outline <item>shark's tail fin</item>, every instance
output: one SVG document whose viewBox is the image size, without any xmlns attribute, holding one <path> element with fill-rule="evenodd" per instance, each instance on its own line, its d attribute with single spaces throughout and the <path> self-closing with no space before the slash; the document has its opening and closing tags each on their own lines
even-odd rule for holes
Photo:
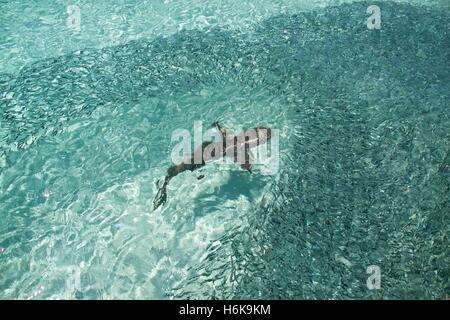
<svg viewBox="0 0 450 320">
<path fill-rule="evenodd" d="M 169 176 L 166 176 L 165 180 L 162 186 L 160 188 L 159 184 L 159 180 L 158 179 L 157 187 L 159 188 L 156 196 L 153 202 L 154 206 L 153 210 L 155 210 L 160 206 L 165 204 L 167 200 L 167 193 L 166 191 L 168 183 L 170 179 Z"/>
</svg>

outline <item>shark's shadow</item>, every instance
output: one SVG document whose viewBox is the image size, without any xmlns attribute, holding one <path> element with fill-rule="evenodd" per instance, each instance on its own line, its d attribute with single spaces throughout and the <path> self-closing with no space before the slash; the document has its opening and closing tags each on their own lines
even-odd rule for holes
<svg viewBox="0 0 450 320">
<path fill-rule="evenodd" d="M 244 170 L 230 166 L 229 171 L 229 177 L 225 183 L 215 187 L 214 190 L 213 196 L 208 193 L 202 193 L 198 195 L 192 200 L 195 204 L 194 213 L 195 217 L 200 217 L 218 210 L 222 210 L 225 202 L 229 201 L 236 202 L 243 198 L 247 201 L 253 203 L 261 197 L 261 192 L 268 182 L 269 176 L 262 176 L 257 170 L 251 174 Z M 208 183 L 208 179 L 212 177 L 206 173 L 199 183 Z"/>
</svg>

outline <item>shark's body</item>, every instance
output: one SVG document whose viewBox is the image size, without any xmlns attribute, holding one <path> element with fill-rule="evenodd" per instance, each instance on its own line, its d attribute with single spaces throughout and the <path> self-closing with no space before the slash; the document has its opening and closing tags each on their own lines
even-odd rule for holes
<svg viewBox="0 0 450 320">
<path fill-rule="evenodd" d="M 242 168 L 246 169 L 251 173 L 254 158 L 250 152 L 250 148 L 266 143 L 271 137 L 271 129 L 261 127 L 248 129 L 248 130 L 238 135 L 234 135 L 229 129 L 221 128 L 219 124 L 215 123 L 215 127 L 219 130 L 222 135 L 222 140 L 215 142 L 205 142 L 195 150 L 191 156 L 180 164 L 170 167 L 167 172 L 163 185 L 159 187 L 159 180 L 158 183 L 159 190 L 154 201 L 154 210 L 166 202 L 167 198 L 166 188 L 171 179 L 180 173 L 186 171 L 193 171 L 202 167 L 208 162 L 219 159 L 223 157 L 232 157 L 234 162 L 240 164 Z M 199 162 L 197 159 L 201 159 Z"/>
</svg>

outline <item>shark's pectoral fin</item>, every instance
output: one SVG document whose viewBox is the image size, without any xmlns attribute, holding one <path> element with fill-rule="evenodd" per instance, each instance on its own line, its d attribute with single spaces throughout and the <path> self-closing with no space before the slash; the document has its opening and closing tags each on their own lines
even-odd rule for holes
<svg viewBox="0 0 450 320">
<path fill-rule="evenodd" d="M 245 161 L 244 163 L 240 165 L 242 169 L 249 171 L 249 173 L 252 173 L 253 164 L 254 162 L 254 158 L 252 152 L 248 149 L 246 149 L 245 154 Z"/>
<path fill-rule="evenodd" d="M 248 173 L 252 173 L 252 166 L 253 168 L 252 164 L 246 163 L 245 164 L 241 164 L 240 166 L 241 168 L 246 170 L 250 172 Z"/>
<path fill-rule="evenodd" d="M 233 131 L 230 129 L 226 128 L 222 128 L 218 122 L 217 121 L 213 123 L 213 126 L 221 133 L 223 141 L 224 140 L 225 140 L 228 133 L 229 136 L 233 135 Z"/>
</svg>

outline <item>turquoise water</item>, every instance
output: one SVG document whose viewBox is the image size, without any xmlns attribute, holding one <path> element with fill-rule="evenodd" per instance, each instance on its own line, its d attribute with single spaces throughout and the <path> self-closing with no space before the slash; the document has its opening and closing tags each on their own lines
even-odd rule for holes
<svg viewBox="0 0 450 320">
<path fill-rule="evenodd" d="M 117 299 L 238 298 L 312 299 L 445 298 L 449 296 L 449 92 L 449 10 L 443 1 L 428 4 L 381 2 L 382 29 L 366 29 L 368 2 L 345 3 L 337 2 L 267 1 L 255 2 L 191 1 L 119 2 L 115 5 L 80 0 L 81 30 L 78 34 L 64 27 L 66 1 L 45 1 L 26 5 L 11 1 L 2 3 L 0 49 L 0 299 Z M 209 124 L 218 119 L 225 126 L 235 129 L 262 126 L 280 129 L 280 170 L 274 175 L 262 175 L 259 169 L 251 175 L 235 166 L 209 165 L 200 172 L 206 177 L 197 181 L 198 173 L 183 173 L 169 184 L 167 205 L 152 213 L 155 185 L 170 165 L 171 133 L 178 128 L 192 131 L 195 120 Z M 367 289 L 367 266 L 378 265 L 381 271 L 381 289 Z"/>
</svg>

